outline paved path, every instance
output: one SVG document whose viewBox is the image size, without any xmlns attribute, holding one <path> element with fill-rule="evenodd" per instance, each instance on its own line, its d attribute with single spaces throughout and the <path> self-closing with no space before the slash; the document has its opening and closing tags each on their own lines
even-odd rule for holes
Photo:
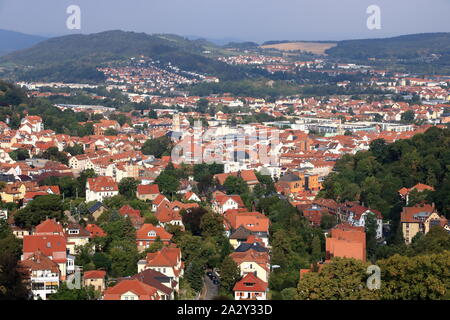
<svg viewBox="0 0 450 320">
<path fill-rule="evenodd" d="M 219 288 L 219 286 L 218 285 L 214 285 L 211 279 L 206 275 L 204 275 L 203 279 L 204 285 L 204 289 L 203 300 L 212 300 L 214 297 L 218 296 Z"/>
</svg>

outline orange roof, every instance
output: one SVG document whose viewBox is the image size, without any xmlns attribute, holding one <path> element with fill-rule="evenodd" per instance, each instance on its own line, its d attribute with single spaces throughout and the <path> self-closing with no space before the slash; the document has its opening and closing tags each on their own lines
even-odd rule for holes
<svg viewBox="0 0 450 320">
<path fill-rule="evenodd" d="M 172 237 L 172 234 L 168 233 L 164 228 L 159 226 L 155 226 L 152 224 L 143 224 L 141 228 L 136 232 L 136 239 L 139 240 L 156 240 L 158 236 L 162 241 L 170 241 Z M 148 234 L 152 231 L 156 232 L 155 233 L 155 236 L 151 236 Z"/>
<path fill-rule="evenodd" d="M 56 262 L 66 262 L 66 240 L 64 236 L 60 235 L 25 235 L 23 238 L 23 252 L 26 257 L 35 252 L 39 250 L 48 257 L 52 257 L 52 260 Z"/>
<path fill-rule="evenodd" d="M 134 280 L 124 280 L 120 282 L 114 286 L 107 289 L 104 294 L 104 300 L 120 300 L 122 295 L 128 292 L 131 292 L 135 294 L 139 297 L 139 300 L 159 300 L 160 298 L 157 293 L 157 289 L 142 282 L 138 280 L 132 279 Z"/>
<path fill-rule="evenodd" d="M 159 187 L 157 184 L 150 184 L 148 185 L 138 185 L 137 188 L 137 193 L 141 195 L 156 194 L 160 194 Z"/>
<path fill-rule="evenodd" d="M 112 177 L 106 176 L 98 176 L 100 177 L 92 178 L 88 178 L 88 184 L 91 191 L 97 192 L 114 191 L 118 191 L 118 186 L 117 184 Z"/>
<path fill-rule="evenodd" d="M 104 279 L 106 276 L 106 271 L 100 270 L 92 270 L 90 271 L 85 271 L 83 275 L 83 278 L 86 279 Z"/>
<path fill-rule="evenodd" d="M 119 213 L 123 216 L 134 217 L 141 217 L 140 212 L 139 210 L 134 209 L 129 205 L 124 205 L 119 209 Z"/>
<path fill-rule="evenodd" d="M 257 292 L 266 292 L 268 284 L 255 276 L 253 273 L 247 273 L 249 274 L 245 275 L 243 279 L 236 283 L 233 289 L 233 291 Z"/>
<path fill-rule="evenodd" d="M 247 229 L 253 232 L 268 232 L 270 220 L 263 214 L 259 212 L 240 212 L 236 210 L 230 210 L 226 212 L 225 211 L 224 216 L 226 220 L 235 231 L 241 225 Z"/>
<path fill-rule="evenodd" d="M 163 247 L 160 251 L 153 253 L 148 253 L 146 258 L 148 266 L 152 266 L 165 267 L 163 266 L 173 267 L 178 265 L 179 260 L 181 260 L 181 249 L 174 247 Z"/>
<path fill-rule="evenodd" d="M 38 225 L 35 227 L 35 231 L 34 234 L 42 234 L 40 235 L 49 234 L 63 234 L 64 232 L 62 225 L 59 223 L 54 219 L 46 219 L 46 220 L 42 222 Z"/>
<path fill-rule="evenodd" d="M 106 236 L 106 234 L 102 228 L 95 224 L 88 224 L 85 229 L 90 232 L 92 238 L 93 237 L 102 237 Z"/>
</svg>

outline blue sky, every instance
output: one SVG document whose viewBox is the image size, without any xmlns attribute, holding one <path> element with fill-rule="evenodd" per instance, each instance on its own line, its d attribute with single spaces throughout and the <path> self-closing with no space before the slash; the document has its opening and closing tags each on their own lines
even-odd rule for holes
<svg viewBox="0 0 450 320">
<path fill-rule="evenodd" d="M 81 7 L 81 30 L 76 33 L 91 33 L 108 30 L 118 29 L 150 33 L 171 33 L 217 39 L 230 38 L 260 42 L 268 40 L 338 40 L 358 38 L 373 38 L 425 32 L 450 32 L 450 0 L 120 0 L 0 0 L 0 28 L 34 34 L 57 35 L 74 33 L 66 28 L 66 8 L 73 3 Z M 367 15 L 366 8 L 374 4 L 381 8 L 381 30 L 369 30 L 366 26 Z"/>
</svg>

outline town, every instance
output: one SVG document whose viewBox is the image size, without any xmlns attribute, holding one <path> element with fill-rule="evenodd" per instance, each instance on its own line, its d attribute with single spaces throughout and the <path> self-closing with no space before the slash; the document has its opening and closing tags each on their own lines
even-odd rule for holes
<svg viewBox="0 0 450 320">
<path fill-rule="evenodd" d="M 408 300 L 449 298 L 450 191 L 450 75 L 403 71 L 379 65 L 376 58 L 343 62 L 325 53 L 295 52 L 258 46 L 199 49 L 202 56 L 188 57 L 206 68 L 203 73 L 176 60 L 180 56 L 133 55 L 125 59 L 112 58 L 85 71 L 93 81 L 59 81 L 44 77 L 38 80 L 19 78 L 0 81 L 0 244 L 0 269 L 9 268 L 11 287 L 3 287 L 6 299 L 61 300 L 292 300 L 339 299 Z M 384 285 L 378 291 L 366 286 L 368 266 L 380 266 Z M 408 275 L 417 273 L 431 277 L 426 288 Z M 248 78 L 230 80 L 242 73 Z M 211 309 L 191 309 L 209 314 Z"/>
</svg>

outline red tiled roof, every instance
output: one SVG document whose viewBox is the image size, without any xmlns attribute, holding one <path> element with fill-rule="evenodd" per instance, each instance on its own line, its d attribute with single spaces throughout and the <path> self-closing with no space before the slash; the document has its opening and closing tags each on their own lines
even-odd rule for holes
<svg viewBox="0 0 450 320">
<path fill-rule="evenodd" d="M 114 191 L 118 191 L 118 186 L 117 184 L 112 177 L 106 176 L 98 176 L 100 177 L 92 178 L 88 178 L 88 182 L 90 190 L 97 192 Z"/>
<path fill-rule="evenodd" d="M 151 184 L 147 185 L 138 185 L 137 188 L 137 193 L 141 195 L 158 194 L 160 193 L 159 188 L 160 187 L 156 184 Z"/>
<path fill-rule="evenodd" d="M 172 237 L 172 234 L 168 233 L 164 228 L 159 226 L 155 226 L 151 224 L 144 224 L 136 233 L 136 239 L 139 240 L 154 240 L 158 237 L 163 241 L 170 241 Z M 156 236 L 149 236 L 148 233 L 153 230 L 156 234 Z"/>
<path fill-rule="evenodd" d="M 120 282 L 114 286 L 107 289 L 104 294 L 104 300 L 120 300 L 121 296 L 122 295 L 128 292 L 131 292 L 135 294 L 139 297 L 139 300 L 159 300 L 160 298 L 157 293 L 157 289 L 146 284 L 138 280 L 133 279 L 131 280 L 124 280 Z"/>
<path fill-rule="evenodd" d="M 90 271 L 85 271 L 83 275 L 83 278 L 86 279 L 104 279 L 106 276 L 106 271 L 100 270 L 92 270 Z"/>
<path fill-rule="evenodd" d="M 233 289 L 233 291 L 255 292 L 266 292 L 267 288 L 267 283 L 258 278 L 252 273 L 247 273 L 249 274 L 245 275 L 243 279 L 236 283 Z"/>
<path fill-rule="evenodd" d="M 64 232 L 62 225 L 59 223 L 54 219 L 47 219 L 35 227 L 35 231 L 34 234 L 63 234 Z"/>
</svg>

